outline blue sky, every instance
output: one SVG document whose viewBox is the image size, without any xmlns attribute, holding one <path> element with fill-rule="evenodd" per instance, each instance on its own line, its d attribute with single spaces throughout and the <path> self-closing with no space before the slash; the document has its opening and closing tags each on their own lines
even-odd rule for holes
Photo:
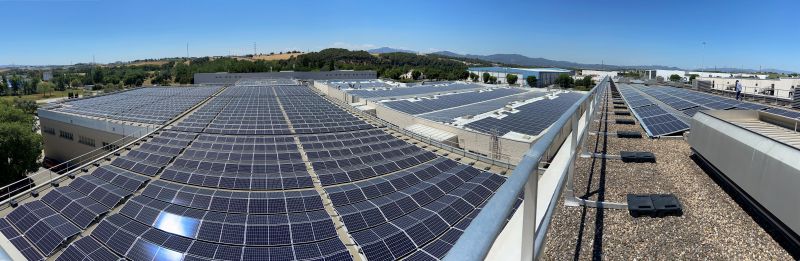
<svg viewBox="0 0 800 261">
<path fill-rule="evenodd" d="M 528 56 L 587 63 L 600 63 L 624 65 L 668 65 L 686 68 L 715 67 L 773 68 L 800 71 L 800 19 L 797 15 L 800 1 L 581 1 L 530 0 L 522 1 L 435 1 L 431 0 L 375 1 L 165 1 L 140 1 L 0 0 L 0 9 L 4 36 L 0 46 L 0 64 L 65 64 L 91 61 L 93 54 L 98 62 L 127 61 L 137 59 L 185 56 L 187 41 L 191 56 L 252 53 L 254 41 L 261 52 L 294 50 L 312 51 L 330 47 L 368 49 L 384 46 L 427 52 L 443 50 L 473 54 L 518 53 Z"/>
</svg>

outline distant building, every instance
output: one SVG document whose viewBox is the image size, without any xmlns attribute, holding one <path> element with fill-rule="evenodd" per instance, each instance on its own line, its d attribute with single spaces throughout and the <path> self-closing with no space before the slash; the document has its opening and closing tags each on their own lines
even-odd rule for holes
<svg viewBox="0 0 800 261">
<path fill-rule="evenodd" d="M 52 70 L 47 70 L 43 72 L 43 77 L 41 78 L 45 81 L 51 81 L 53 77 L 53 73 Z"/>
<path fill-rule="evenodd" d="M 605 77 L 614 78 L 622 74 L 618 71 L 611 71 L 591 70 L 581 70 L 579 76 L 583 77 L 584 76 L 591 76 L 596 79 L 601 79 Z"/>
<path fill-rule="evenodd" d="M 480 77 L 480 81 L 483 81 L 483 73 L 489 73 L 490 76 L 496 77 L 498 83 L 507 83 L 506 75 L 510 74 L 514 74 L 518 76 L 517 84 L 523 86 L 527 86 L 526 78 L 529 76 L 535 76 L 537 80 L 537 86 L 533 87 L 544 87 L 553 84 L 560 74 L 566 74 L 571 76 L 575 73 L 569 70 L 557 68 L 519 68 L 497 67 L 473 67 L 468 69 L 470 73 L 475 73 Z"/>
<path fill-rule="evenodd" d="M 721 90 L 733 90 L 736 81 L 739 80 L 743 88 L 743 93 L 769 95 L 789 99 L 793 98 L 795 91 L 800 85 L 800 79 L 796 78 L 790 78 L 770 79 L 726 77 L 722 78 L 718 77 L 704 77 L 702 76 L 697 78 L 698 81 L 704 81 L 711 84 L 711 88 Z"/>
</svg>

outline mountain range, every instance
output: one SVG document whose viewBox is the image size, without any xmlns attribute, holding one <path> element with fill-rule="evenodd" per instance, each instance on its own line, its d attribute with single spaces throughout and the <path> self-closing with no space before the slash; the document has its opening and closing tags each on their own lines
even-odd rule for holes
<svg viewBox="0 0 800 261">
<path fill-rule="evenodd" d="M 626 66 L 602 64 L 589 64 L 566 61 L 553 60 L 544 58 L 534 58 L 518 54 L 499 54 L 483 55 L 461 54 L 449 51 L 438 51 L 431 54 L 457 58 L 467 58 L 483 60 L 485 61 L 510 65 L 518 65 L 532 67 L 551 67 L 581 69 L 611 70 L 634 69 L 647 69 L 651 70 L 655 69 L 670 70 L 686 70 L 678 67 L 659 65 L 640 65 Z M 731 68 L 707 68 L 704 70 L 709 70 L 735 73 L 739 72 L 746 73 L 756 73 L 760 70 Z M 384 47 L 368 50 L 368 52 L 377 54 L 382 53 L 399 52 L 418 53 L 414 51 Z M 791 71 L 776 69 L 763 69 L 760 71 L 782 73 L 794 73 Z M 694 71 L 700 69 L 690 69 Z"/>
</svg>

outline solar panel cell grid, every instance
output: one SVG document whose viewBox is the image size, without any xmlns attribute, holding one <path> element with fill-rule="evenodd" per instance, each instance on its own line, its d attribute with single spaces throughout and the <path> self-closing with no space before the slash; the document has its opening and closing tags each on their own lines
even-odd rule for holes
<svg viewBox="0 0 800 261">
<path fill-rule="evenodd" d="M 392 101 L 382 102 L 386 106 L 410 114 L 420 114 L 459 106 L 502 97 L 521 93 L 526 91 L 520 89 L 510 88 L 501 88 L 497 89 L 486 89 L 478 91 L 474 91 L 461 93 L 441 95 L 430 97 L 419 98 L 413 101 L 404 100 L 398 101 Z"/>
<path fill-rule="evenodd" d="M 492 133 L 496 129 L 499 135 L 504 135 L 509 132 L 513 131 L 519 133 L 531 135 L 538 135 L 547 128 L 554 122 L 568 109 L 583 96 L 583 94 L 573 93 L 560 93 L 557 98 L 544 99 L 517 107 L 518 112 L 514 113 L 508 113 L 501 119 L 490 117 L 468 123 L 465 127 L 486 133 Z"/>
<path fill-rule="evenodd" d="M 119 257 L 136 260 L 165 260 L 258 259 L 267 260 L 312 259 L 348 260 L 352 258 L 338 235 L 332 218 L 325 209 L 319 192 L 314 187 L 303 158 L 308 158 L 349 231 L 377 237 L 373 238 L 358 237 L 369 258 L 401 258 L 419 254 L 426 245 L 437 244 L 471 216 L 504 180 L 501 176 L 484 172 L 441 157 L 400 140 L 335 106 L 305 86 L 268 86 L 230 87 L 182 120 L 140 146 L 89 174 L 80 175 L 67 186 L 55 189 L 36 201 L 19 206 L 7 217 L 10 222 L 5 229 L 0 218 L 0 230 L 12 240 L 30 259 L 37 260 L 50 255 L 89 225 L 99 222 L 92 232 L 66 246 L 59 259 L 111 260 Z M 122 202 L 119 212 L 108 216 L 103 215 Z M 295 139 L 300 140 L 305 156 L 301 154 Z M 96 101 L 112 103 L 114 99 L 104 98 Z M 171 116 L 153 113 L 154 118 Z M 33 247 L 23 248 L 28 240 Z M 131 198 L 135 191 L 142 192 Z"/>
</svg>

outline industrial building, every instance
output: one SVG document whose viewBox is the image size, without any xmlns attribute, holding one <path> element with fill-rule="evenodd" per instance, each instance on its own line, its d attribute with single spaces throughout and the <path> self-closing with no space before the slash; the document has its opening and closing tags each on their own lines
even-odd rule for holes
<svg viewBox="0 0 800 261">
<path fill-rule="evenodd" d="M 46 151 L 69 158 L 67 150 L 88 147 L 92 138 L 97 150 L 108 150 L 63 173 L 38 173 L 34 187 L 20 193 L 6 193 L 0 207 L 0 260 L 424 260 L 641 259 L 756 259 L 783 260 L 800 258 L 796 205 L 797 185 L 800 111 L 773 105 L 737 101 L 718 95 L 667 86 L 620 83 L 606 76 L 589 92 L 556 91 L 462 82 L 445 82 L 405 85 L 371 79 L 296 79 L 292 77 L 265 78 L 262 74 L 237 74 L 237 81 L 211 86 L 143 88 L 42 107 Z M 107 141 L 93 131 L 131 137 L 106 146 L 96 144 Z"/>
<path fill-rule="evenodd" d="M 786 78 L 770 79 L 748 78 L 742 78 L 728 77 L 724 78 L 712 77 L 697 77 L 697 81 L 709 83 L 713 89 L 720 90 L 733 91 L 733 88 L 737 80 L 741 83 L 743 88 L 742 92 L 746 94 L 757 95 L 761 95 L 786 99 L 792 99 L 796 89 L 800 88 L 800 78 Z"/>
<path fill-rule="evenodd" d="M 596 70 L 592 70 L 582 69 L 584 70 L 580 70 L 580 74 L 577 76 L 590 76 L 597 79 L 601 79 L 607 77 L 608 77 L 613 79 L 618 77 L 622 74 L 621 73 L 620 71 L 610 71 Z"/>
<path fill-rule="evenodd" d="M 44 106 L 37 111 L 39 118 L 45 146 L 44 156 L 46 160 L 57 163 L 73 161 L 82 162 L 96 156 L 91 152 L 104 148 L 108 150 L 125 140 L 134 140 L 146 134 L 209 97 L 220 87 L 151 87 L 127 90 L 103 95 L 72 99 Z"/>
<path fill-rule="evenodd" d="M 553 84 L 560 74 L 574 75 L 574 72 L 569 70 L 556 68 L 519 68 L 497 67 L 470 67 L 468 71 L 476 74 L 480 77 L 480 81 L 484 81 L 483 73 L 486 73 L 497 78 L 497 83 L 507 83 L 506 75 L 513 74 L 518 77 L 517 84 L 524 86 L 528 86 L 526 80 L 528 76 L 534 76 L 537 80 L 537 86 L 532 87 L 545 87 Z"/>
</svg>

